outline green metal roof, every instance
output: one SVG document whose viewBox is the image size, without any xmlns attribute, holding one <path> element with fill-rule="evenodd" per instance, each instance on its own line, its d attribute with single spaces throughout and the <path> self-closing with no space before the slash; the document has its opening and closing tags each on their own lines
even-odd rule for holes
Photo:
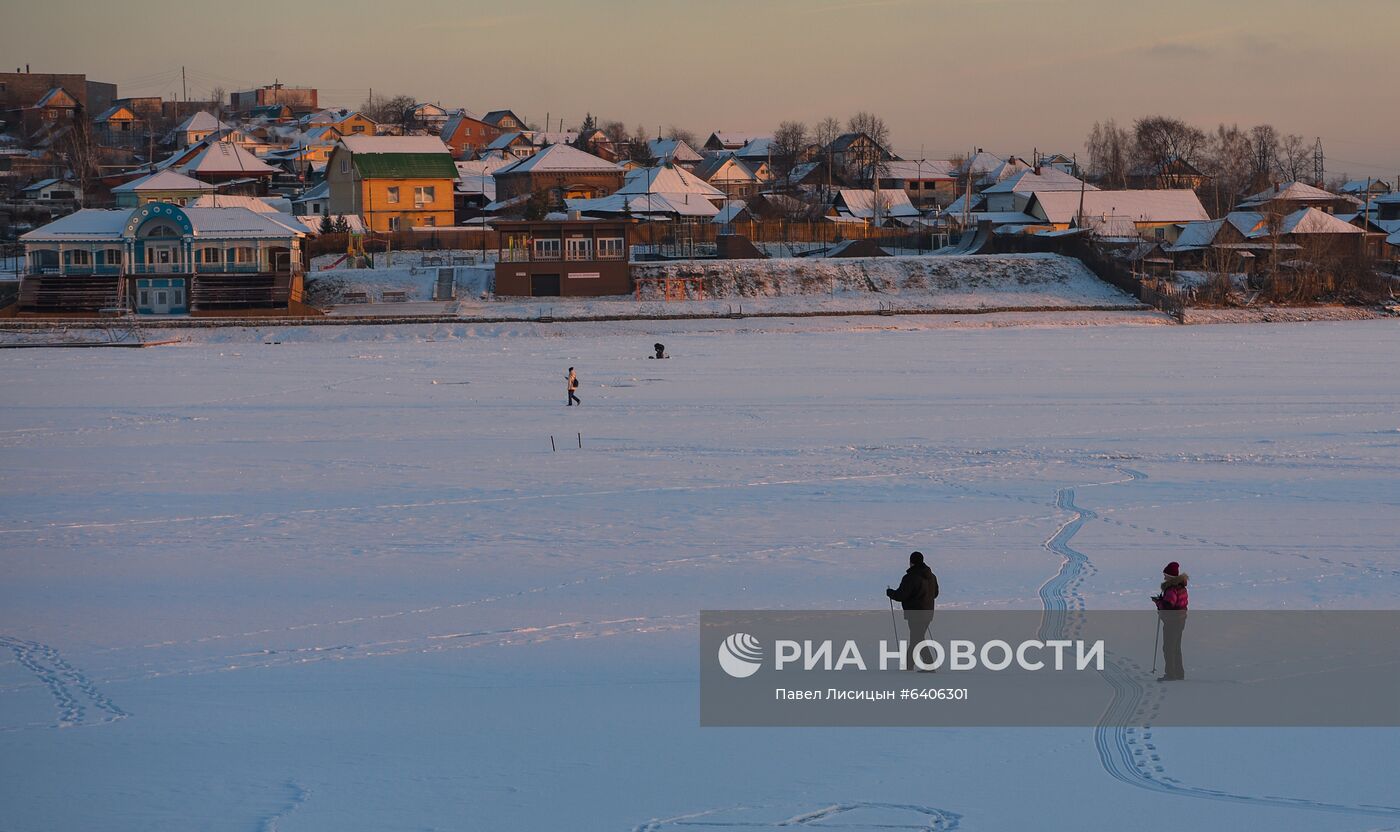
<svg viewBox="0 0 1400 832">
<path fill-rule="evenodd" d="M 353 159 L 357 170 L 363 178 L 403 179 L 418 178 L 437 178 L 456 179 L 458 174 L 451 156 L 445 153 L 391 153 L 375 154 L 355 153 Z"/>
</svg>

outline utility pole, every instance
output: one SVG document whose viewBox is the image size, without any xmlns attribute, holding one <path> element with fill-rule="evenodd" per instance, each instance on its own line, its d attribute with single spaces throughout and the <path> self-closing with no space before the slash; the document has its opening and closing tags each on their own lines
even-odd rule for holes
<svg viewBox="0 0 1400 832">
<path fill-rule="evenodd" d="M 188 100 L 188 96 L 185 66 L 182 65 L 181 69 L 182 85 L 182 98 L 187 104 Z"/>
</svg>

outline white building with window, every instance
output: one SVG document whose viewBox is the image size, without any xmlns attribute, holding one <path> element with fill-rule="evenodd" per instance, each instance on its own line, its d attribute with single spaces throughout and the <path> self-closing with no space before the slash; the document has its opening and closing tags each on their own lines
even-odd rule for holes
<svg viewBox="0 0 1400 832">
<path fill-rule="evenodd" d="M 301 300 L 301 241 L 310 231 L 290 214 L 243 207 L 187 207 L 154 201 L 133 209 L 84 209 L 21 236 L 25 251 L 25 273 L 21 281 L 19 305 L 22 312 L 74 312 L 129 311 L 141 314 L 171 314 L 234 309 L 287 308 L 291 300 Z"/>
</svg>

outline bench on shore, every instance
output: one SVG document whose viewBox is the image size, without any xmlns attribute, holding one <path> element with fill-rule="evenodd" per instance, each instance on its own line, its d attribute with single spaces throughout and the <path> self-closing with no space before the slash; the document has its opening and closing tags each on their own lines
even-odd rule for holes
<svg viewBox="0 0 1400 832">
<path fill-rule="evenodd" d="M 347 291 L 342 293 L 342 301 L 345 303 L 369 303 L 369 293 L 362 291 Z"/>
<path fill-rule="evenodd" d="M 382 292 L 382 302 L 407 302 L 409 298 L 407 290 L 386 290 Z"/>
</svg>

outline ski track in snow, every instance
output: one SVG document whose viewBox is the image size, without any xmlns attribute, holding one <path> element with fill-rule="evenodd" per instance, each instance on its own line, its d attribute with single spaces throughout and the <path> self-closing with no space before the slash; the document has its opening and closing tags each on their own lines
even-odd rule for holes
<svg viewBox="0 0 1400 832">
<path fill-rule="evenodd" d="M 1346 805 L 1298 798 L 1262 795 L 1248 795 L 1186 784 L 1168 775 L 1153 738 L 1152 718 L 1156 715 L 1165 695 L 1165 688 L 1135 661 L 1109 653 L 1103 676 L 1114 695 L 1094 731 L 1095 746 L 1104 770 L 1119 782 L 1159 793 L 1253 805 L 1304 809 L 1353 815 L 1400 818 L 1400 807 L 1371 804 Z M 1062 558 L 1060 569 L 1039 588 L 1045 614 L 1038 638 L 1073 638 L 1083 626 L 1075 614 L 1086 609 L 1080 587 L 1095 570 L 1089 558 L 1069 543 L 1087 521 L 1098 518 L 1096 513 L 1077 504 L 1074 487 L 1063 487 L 1056 490 L 1056 505 L 1071 516 L 1046 540 L 1044 547 Z M 1078 486 L 1082 488 L 1133 482 L 1148 477 L 1144 473 L 1119 466 L 1113 466 L 1127 478 Z M 1238 547 L 1278 554 L 1292 554 L 1269 550 Z M 1144 526 L 1143 530 L 1160 533 Z"/>
<path fill-rule="evenodd" d="M 950 832 L 959 828 L 963 816 L 954 812 L 924 805 L 860 801 L 838 803 L 806 811 L 772 822 L 721 819 L 716 817 L 719 813 L 746 810 L 776 808 L 764 806 L 738 806 L 713 809 L 665 818 L 653 819 L 635 827 L 632 832 L 662 832 L 685 828 L 726 829 L 771 829 L 804 827 L 826 829 L 852 826 L 839 816 L 860 810 L 880 810 L 909 814 L 911 822 L 883 822 L 875 824 L 857 824 L 862 828 L 874 827 L 897 830 L 920 830 L 924 832 Z"/>
<path fill-rule="evenodd" d="M 0 732 L 10 732 L 40 727 L 67 728 L 106 724 L 126 718 L 129 714 L 98 690 L 89 678 L 60 655 L 53 647 L 41 643 L 0 635 L 0 645 L 9 649 L 15 657 L 15 661 L 33 674 L 53 699 L 58 715 L 56 722 L 0 726 Z"/>
<path fill-rule="evenodd" d="M 294 813 L 310 798 L 311 794 L 310 790 L 295 780 L 289 780 L 284 784 L 290 793 L 286 805 L 277 812 L 263 819 L 258 827 L 258 832 L 278 832 L 282 829 L 281 822 Z"/>
</svg>

